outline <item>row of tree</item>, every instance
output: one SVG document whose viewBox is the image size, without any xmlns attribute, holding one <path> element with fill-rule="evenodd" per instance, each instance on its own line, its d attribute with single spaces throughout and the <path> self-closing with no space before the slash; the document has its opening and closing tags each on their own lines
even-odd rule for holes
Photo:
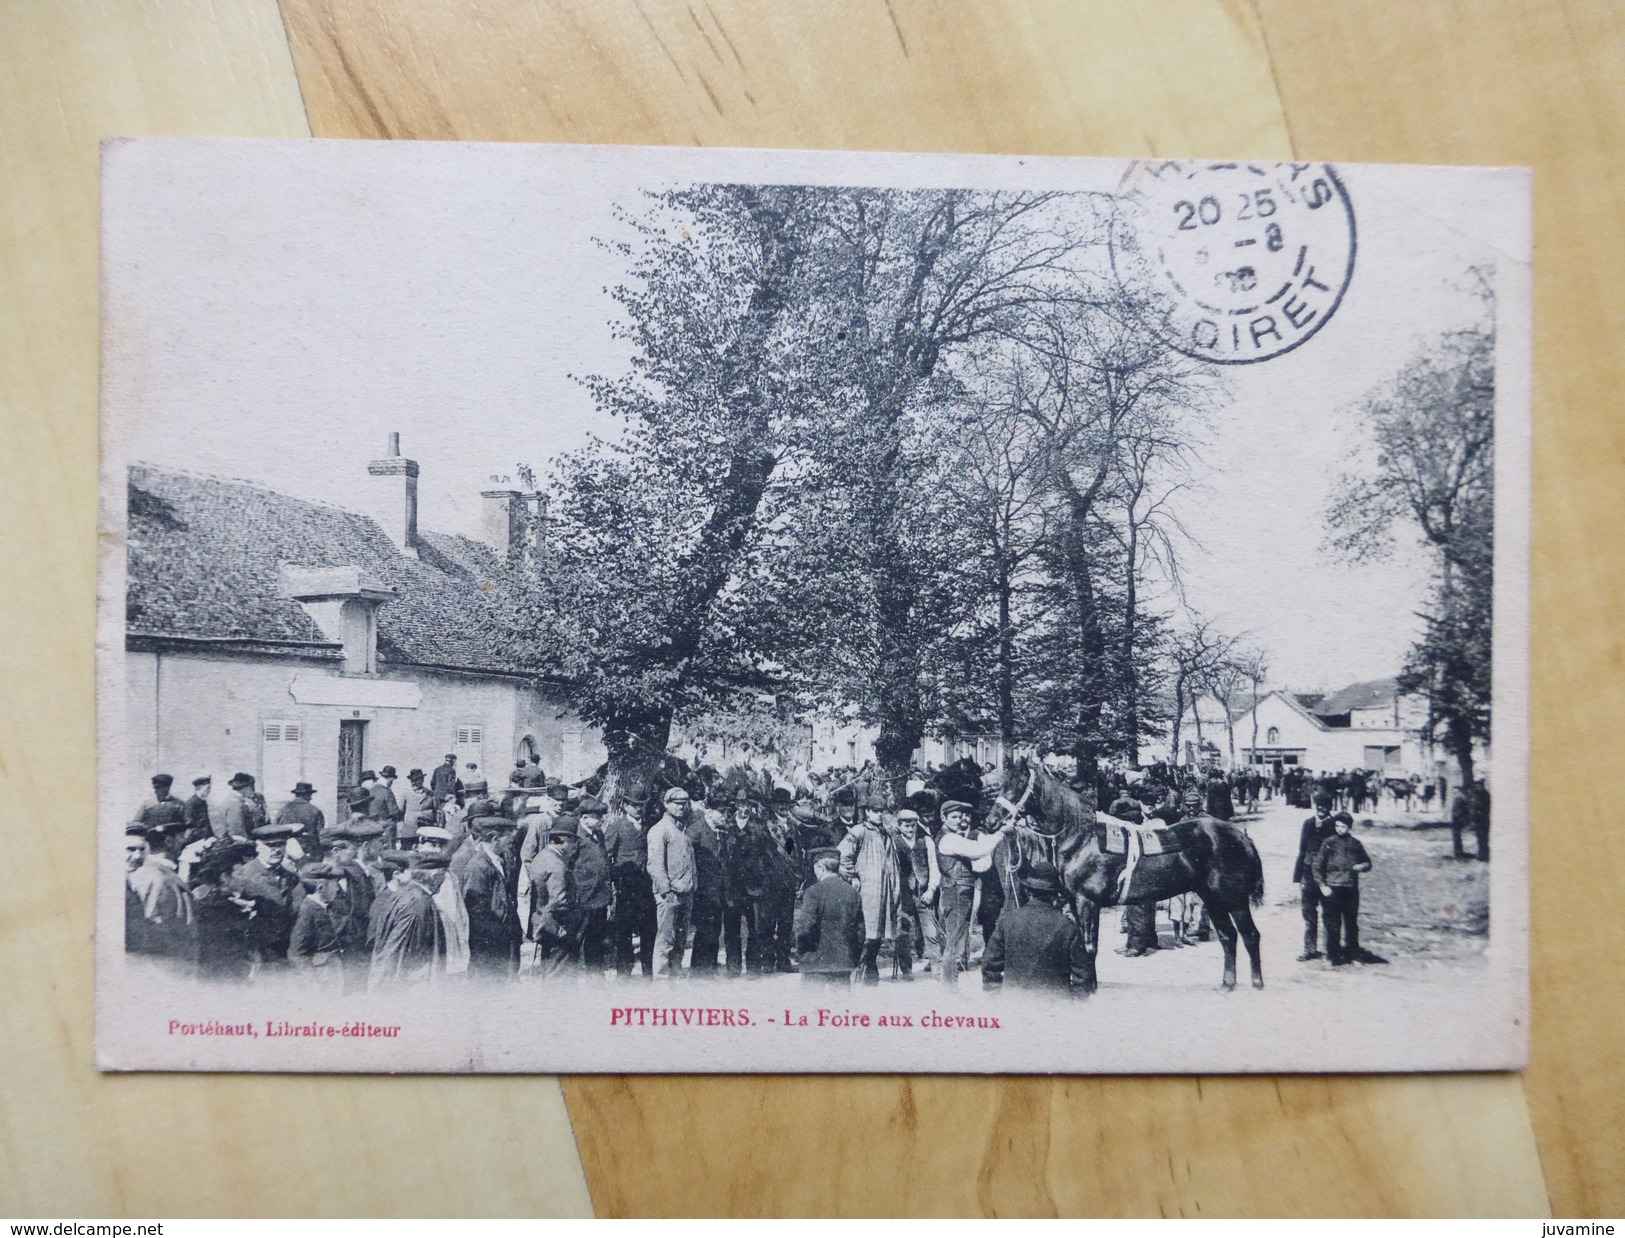
<svg viewBox="0 0 1625 1238">
<path fill-rule="evenodd" d="M 613 294 L 632 362 L 626 374 L 587 379 L 598 406 L 618 418 L 621 432 L 554 462 L 547 547 L 517 626 L 587 720 L 603 728 L 615 773 L 655 760 L 682 719 L 772 695 L 807 708 L 846 704 L 878 728 L 877 759 L 890 774 L 903 774 L 929 726 L 964 715 L 994 719 L 1008 746 L 1028 741 L 1092 764 L 1104 756 L 1135 755 L 1141 738 L 1163 727 L 1168 674 L 1166 600 L 1177 578 L 1170 498 L 1185 481 L 1218 386 L 1212 370 L 1167 347 L 1158 328 L 1159 305 L 1132 277 L 1136 255 L 1114 218 L 1115 200 L 1098 195 L 718 185 L 656 195 L 625 221 L 634 239 L 619 246 L 630 276 Z"/>
<path fill-rule="evenodd" d="M 1235 704 L 1266 677 L 1263 657 L 1200 622 L 1181 619 L 1175 496 L 1188 485 L 1222 387 L 1219 372 L 1166 345 L 1162 309 L 1110 195 L 718 184 L 654 195 L 624 219 L 626 282 L 612 290 L 631 363 L 624 374 L 583 380 L 620 431 L 553 462 L 546 546 L 514 626 L 584 718 L 602 729 L 617 778 L 656 762 L 685 720 L 754 716 L 770 732 L 788 712 L 845 706 L 878 728 L 877 758 L 888 774 L 903 775 L 928 728 L 965 717 L 993 720 L 1004 741 L 1073 755 L 1084 772 L 1106 757 L 1136 760 L 1142 738 L 1174 732 L 1199 694 Z M 1487 554 L 1468 482 L 1441 526 L 1435 498 L 1380 479 L 1330 516 L 1343 554 L 1372 554 L 1397 515 L 1418 514 L 1446 562 L 1429 634 L 1408 673 L 1430 684 L 1444 729 L 1482 730 L 1476 710 L 1449 705 L 1463 678 L 1449 660 L 1479 658 L 1472 601 L 1487 584 Z M 1378 434 L 1426 434 L 1383 411 L 1448 398 L 1439 389 L 1473 352 L 1421 361 L 1371 407 Z"/>
</svg>

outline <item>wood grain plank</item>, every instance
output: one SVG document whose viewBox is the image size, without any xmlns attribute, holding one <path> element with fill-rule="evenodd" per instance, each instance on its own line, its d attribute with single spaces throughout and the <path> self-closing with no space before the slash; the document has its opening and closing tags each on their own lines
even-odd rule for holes
<svg viewBox="0 0 1625 1238">
<path fill-rule="evenodd" d="M 284 0 L 283 9 L 316 135 L 1113 154 L 1183 153 L 1286 156 L 1292 148 L 1266 45 L 1251 7 L 1216 3 L 971 5 L 862 2 L 767 6 L 746 3 L 436 4 L 428 0 Z M 1049 1215 L 1536 1214 L 1547 1206 L 1521 1086 L 1514 1076 L 1400 1079 L 1075 1080 L 926 1078 L 600 1078 L 566 1081 L 566 1091 L 600 1214 L 946 1214 Z M 1354 44 L 1340 51 L 1374 74 L 1383 64 Z"/>
<path fill-rule="evenodd" d="M 91 971 L 94 811 L 93 644 L 97 454 L 97 312 L 98 138 L 109 135 L 166 133 L 301 137 L 309 135 L 279 13 L 268 0 L 155 4 L 128 0 L 54 0 L 49 4 L 10 4 L 0 16 L 0 397 L 5 439 L 0 460 L 0 575 L 0 796 L 7 805 L 8 862 L 20 874 L 0 903 L 0 1036 L 7 1064 L 0 1076 L 0 1208 L 13 1215 L 187 1216 L 582 1214 L 591 1208 L 556 1080 L 102 1076 L 93 1067 Z"/>
<path fill-rule="evenodd" d="M 1625 704 L 1625 564 L 1618 552 L 1625 502 L 1619 480 L 1625 445 L 1619 393 L 1625 389 L 1625 252 L 1617 242 L 1625 219 L 1625 15 L 1620 5 L 1506 3 L 1347 3 L 1308 9 L 1285 0 L 1262 0 L 1263 22 L 1298 150 L 1333 159 L 1530 165 L 1535 168 L 1536 288 L 1532 710 L 1532 802 L 1533 1042 L 1527 1087 L 1554 1209 L 1559 1216 L 1618 1216 L 1625 1205 L 1625 1025 L 1625 920 L 1611 910 L 1625 900 L 1625 856 L 1609 842 L 1625 757 L 1610 736 Z"/>
</svg>

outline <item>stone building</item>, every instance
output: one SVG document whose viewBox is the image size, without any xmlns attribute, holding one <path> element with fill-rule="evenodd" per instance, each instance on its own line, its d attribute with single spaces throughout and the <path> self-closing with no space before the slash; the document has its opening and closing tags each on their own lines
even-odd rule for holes
<svg viewBox="0 0 1625 1238">
<path fill-rule="evenodd" d="M 505 648 L 502 608 L 511 595 L 503 576 L 529 562 L 539 510 L 533 497 L 505 488 L 484 493 L 489 543 L 422 530 L 417 524 L 418 463 L 401 456 L 393 435 L 389 452 L 356 476 L 354 509 L 286 496 L 246 482 L 186 474 L 143 464 L 130 467 L 124 689 L 127 712 L 124 776 L 135 804 L 155 771 L 171 773 L 183 797 L 192 778 L 209 773 L 220 790 L 237 769 L 253 773 L 273 812 L 300 779 L 316 784 L 316 802 L 333 818 L 341 795 L 366 770 L 394 764 L 403 786 L 411 766 L 429 770 L 453 752 L 462 771 L 472 762 L 499 787 L 518 756 L 538 756 L 544 769 L 569 781 L 588 775 L 605 757 L 597 735 Z"/>
</svg>

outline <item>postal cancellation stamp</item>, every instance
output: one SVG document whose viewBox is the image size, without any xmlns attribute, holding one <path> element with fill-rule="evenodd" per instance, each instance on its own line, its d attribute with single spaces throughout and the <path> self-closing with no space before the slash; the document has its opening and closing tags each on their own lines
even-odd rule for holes
<svg viewBox="0 0 1625 1238">
<path fill-rule="evenodd" d="M 1123 213 L 1113 252 L 1121 267 L 1146 267 L 1168 299 L 1164 330 L 1169 343 L 1190 356 L 1218 364 L 1243 364 L 1267 360 L 1298 348 L 1317 334 L 1335 314 L 1354 274 L 1356 254 L 1355 212 L 1347 190 L 1331 165 L 1303 163 L 1219 163 L 1165 160 L 1135 162 L 1119 187 Z"/>
</svg>

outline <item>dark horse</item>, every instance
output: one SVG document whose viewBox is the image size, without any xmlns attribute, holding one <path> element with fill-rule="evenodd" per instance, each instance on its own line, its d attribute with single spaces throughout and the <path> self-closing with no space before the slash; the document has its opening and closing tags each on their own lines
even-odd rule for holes
<svg viewBox="0 0 1625 1238">
<path fill-rule="evenodd" d="M 1121 903 L 1118 886 L 1127 859 L 1108 842 L 1108 827 L 1134 827 L 1103 814 L 1090 814 L 1086 800 L 1035 760 L 1019 757 L 1006 773 L 996 811 L 1017 818 L 1015 842 L 1005 863 L 1005 876 L 1015 879 L 1023 867 L 1041 859 L 1055 866 L 1068 893 L 1090 956 L 1088 990 L 1095 988 L 1094 961 L 1099 949 L 1100 908 Z M 1262 904 L 1263 869 L 1257 849 L 1242 828 L 1203 815 L 1160 830 L 1167 853 L 1147 853 L 1139 860 L 1132 878 L 1132 903 L 1150 903 L 1193 892 L 1203 900 L 1224 950 L 1224 989 L 1236 987 L 1236 938 L 1246 943 L 1253 987 L 1263 988 L 1258 932 L 1250 908 Z"/>
</svg>

